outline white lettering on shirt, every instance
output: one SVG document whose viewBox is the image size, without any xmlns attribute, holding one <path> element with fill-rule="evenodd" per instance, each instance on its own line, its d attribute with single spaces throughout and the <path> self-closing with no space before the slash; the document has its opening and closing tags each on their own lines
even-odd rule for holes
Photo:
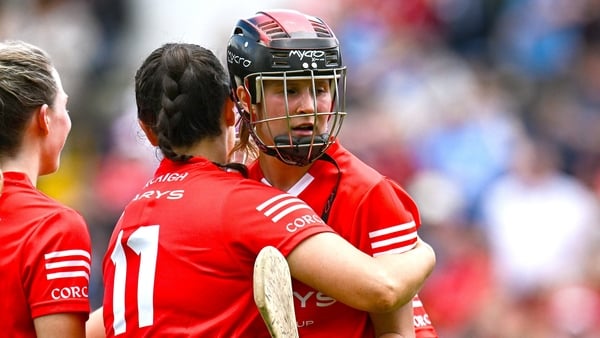
<svg viewBox="0 0 600 338">
<path fill-rule="evenodd" d="M 333 305 L 336 301 L 335 299 L 324 294 L 320 292 L 310 291 L 304 296 L 294 290 L 293 294 L 296 299 L 300 302 L 300 307 L 303 308 L 307 307 L 309 301 L 314 303 L 315 306 L 320 307 L 327 307 Z"/>
<path fill-rule="evenodd" d="M 187 172 L 185 173 L 168 173 L 154 178 L 147 182 L 145 187 L 147 187 L 155 183 L 164 182 L 180 182 L 184 180 L 189 174 Z"/>
<path fill-rule="evenodd" d="M 184 190 L 169 190 L 165 191 L 153 190 L 149 190 L 135 196 L 133 200 L 135 201 L 143 199 L 160 199 L 177 200 L 183 198 L 184 194 Z"/>
<path fill-rule="evenodd" d="M 70 286 L 72 287 L 55 288 L 51 290 L 51 295 L 52 299 L 56 300 L 60 299 L 79 298 L 88 298 L 88 287 L 84 286 L 83 287 L 75 286 Z"/>
</svg>

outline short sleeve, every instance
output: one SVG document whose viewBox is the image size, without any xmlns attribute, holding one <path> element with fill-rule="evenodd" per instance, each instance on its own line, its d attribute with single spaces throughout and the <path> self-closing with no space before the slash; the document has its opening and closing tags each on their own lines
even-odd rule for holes
<svg viewBox="0 0 600 338">
<path fill-rule="evenodd" d="M 371 188 L 362 199 L 358 208 L 358 221 L 368 229 L 368 240 L 371 250 L 370 254 L 376 256 L 384 254 L 399 253 L 412 249 L 415 245 L 417 241 L 417 229 L 420 223 L 417 206 L 407 193 L 396 184 L 386 179 L 384 179 Z"/>
<path fill-rule="evenodd" d="M 253 257 L 264 247 L 270 245 L 278 248 L 285 257 L 300 243 L 307 238 L 319 233 L 333 231 L 317 214 L 312 208 L 299 198 L 280 191 L 274 188 L 269 188 L 259 183 L 246 186 L 247 194 L 238 194 L 229 201 L 233 204 L 240 196 L 244 196 L 244 202 L 239 201 L 237 205 L 241 218 L 230 224 L 232 237 L 232 241 L 238 250 L 244 250 Z"/>
<path fill-rule="evenodd" d="M 91 261 L 91 242 L 87 226 L 82 216 L 73 210 L 69 209 L 62 209 L 47 216 L 38 223 L 30 238 L 26 239 L 27 255 L 24 259 L 22 274 L 25 295 L 28 299 L 30 305 L 33 318 L 54 313 L 77 312 L 90 313 L 90 305 L 88 295 Z"/>
</svg>

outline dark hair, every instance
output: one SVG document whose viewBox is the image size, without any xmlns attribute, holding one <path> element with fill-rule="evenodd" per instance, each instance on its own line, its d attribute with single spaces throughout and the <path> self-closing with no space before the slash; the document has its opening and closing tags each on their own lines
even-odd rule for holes
<svg viewBox="0 0 600 338">
<path fill-rule="evenodd" d="M 13 156 L 18 152 L 26 126 L 36 108 L 46 104 L 52 106 L 58 90 L 57 84 L 52 73 L 54 67 L 48 54 L 40 48 L 21 41 L 5 41 L 0 43 L 0 158 Z"/>
<path fill-rule="evenodd" d="M 203 139 L 221 135 L 221 117 L 223 106 L 229 96 L 229 87 L 228 76 L 218 58 L 209 50 L 195 44 L 177 43 L 168 43 L 154 50 L 145 60 L 135 75 L 135 88 L 139 119 L 157 135 L 159 148 L 165 157 L 175 161 L 187 161 L 191 156 L 187 154 L 177 154 L 173 148 L 191 146 Z"/>
</svg>

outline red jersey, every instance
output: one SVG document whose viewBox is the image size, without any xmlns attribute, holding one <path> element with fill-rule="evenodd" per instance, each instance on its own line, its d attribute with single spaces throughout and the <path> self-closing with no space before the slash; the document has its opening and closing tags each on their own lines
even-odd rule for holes
<svg viewBox="0 0 600 338">
<path fill-rule="evenodd" d="M 33 319 L 41 316 L 60 313 L 81 313 L 87 315 L 91 310 L 88 295 L 88 291 L 91 257 L 91 243 L 87 225 L 80 214 L 52 199 L 35 188 L 25 174 L 17 172 L 5 172 L 3 193 L 0 198 L 0 273 L 0 289 L 3 295 L 0 305 L 0 333 L 12 337 L 36 337 Z"/>
<path fill-rule="evenodd" d="M 362 251 L 373 256 L 402 252 L 412 249 L 417 241 L 417 230 L 420 225 L 420 218 L 416 204 L 401 187 L 362 162 L 336 142 L 327 151 L 326 155 L 314 162 L 309 171 L 287 192 L 307 202 L 339 234 Z M 320 292 L 304 284 L 294 280 L 293 285 L 296 315 L 300 337 L 353 337 L 360 338 L 373 337 L 374 333 L 368 313 L 351 308 Z M 418 297 L 413 300 L 415 329 L 417 337 L 438 337 Z M 256 160 L 249 167 L 250 178 L 259 180 L 268 185 Z M 334 203 L 329 203 L 332 197 Z"/>
<path fill-rule="evenodd" d="M 244 179 L 237 172 L 226 172 L 206 159 L 195 157 L 187 163 L 177 163 L 164 158 L 154 176 L 140 193 L 127 205 L 112 234 L 103 264 L 105 292 L 104 299 L 104 319 L 107 336 L 166 337 L 270 337 L 254 302 L 252 281 L 254 262 L 259 251 L 267 245 L 275 246 L 286 256 L 303 240 L 317 233 L 332 231 L 309 206 L 298 198 L 248 179 Z"/>
</svg>

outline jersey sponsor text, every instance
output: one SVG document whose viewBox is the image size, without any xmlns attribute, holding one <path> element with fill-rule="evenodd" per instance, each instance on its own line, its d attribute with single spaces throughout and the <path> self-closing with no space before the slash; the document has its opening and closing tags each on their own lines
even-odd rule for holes
<svg viewBox="0 0 600 338">
<path fill-rule="evenodd" d="M 189 174 L 187 172 L 185 173 L 169 173 L 159 176 L 156 177 L 152 179 L 146 183 L 145 187 L 147 187 L 155 183 L 170 182 L 180 182 L 184 180 Z"/>
<path fill-rule="evenodd" d="M 149 190 L 135 196 L 133 200 L 135 201 L 143 199 L 159 199 L 178 200 L 184 198 L 184 190 L 169 190 L 165 191 L 153 190 Z"/>
<path fill-rule="evenodd" d="M 299 300 L 299 306 L 302 308 L 306 308 L 309 302 L 314 302 L 314 305 L 318 307 L 327 307 L 332 305 L 337 302 L 335 299 L 324 294 L 320 292 L 313 291 L 309 291 L 307 294 L 303 295 L 296 291 L 294 291 L 293 294 L 295 299 Z"/>
</svg>

